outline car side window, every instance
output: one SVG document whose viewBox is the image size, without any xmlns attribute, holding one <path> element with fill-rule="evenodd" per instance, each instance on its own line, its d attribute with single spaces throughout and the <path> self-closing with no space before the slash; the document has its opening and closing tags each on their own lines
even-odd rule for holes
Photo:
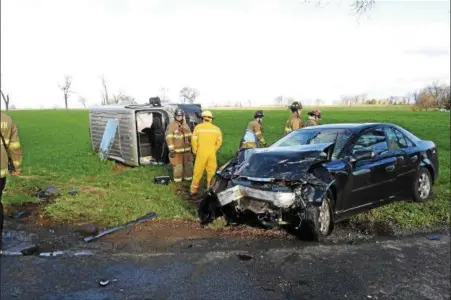
<svg viewBox="0 0 451 300">
<path fill-rule="evenodd" d="M 388 139 L 389 146 L 391 150 L 398 150 L 407 148 L 412 146 L 412 143 L 406 138 L 404 134 L 403 134 L 398 130 L 394 128 L 386 128 L 386 131 Z"/>
<path fill-rule="evenodd" d="M 405 148 L 412 147 L 414 146 L 412 142 L 400 131 L 396 129 L 394 129 L 395 133 L 398 137 L 400 142 L 404 147 Z"/>
<path fill-rule="evenodd" d="M 380 155 L 388 151 L 388 145 L 384 130 L 380 128 L 375 128 L 377 129 L 372 129 L 363 133 L 352 148 L 353 151 L 360 150 L 373 150 L 376 155 Z"/>
</svg>

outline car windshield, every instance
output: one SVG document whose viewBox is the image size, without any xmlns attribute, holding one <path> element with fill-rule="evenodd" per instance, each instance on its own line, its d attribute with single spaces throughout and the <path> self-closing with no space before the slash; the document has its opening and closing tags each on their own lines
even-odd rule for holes
<svg viewBox="0 0 451 300">
<path fill-rule="evenodd" d="M 276 147 L 289 147 L 293 146 L 302 145 L 330 143 L 336 143 L 334 151 L 334 156 L 338 154 L 352 133 L 352 131 L 348 129 L 318 128 L 310 128 L 306 129 L 302 129 L 294 131 L 287 135 L 282 138 L 270 146 L 271 148 Z"/>
</svg>

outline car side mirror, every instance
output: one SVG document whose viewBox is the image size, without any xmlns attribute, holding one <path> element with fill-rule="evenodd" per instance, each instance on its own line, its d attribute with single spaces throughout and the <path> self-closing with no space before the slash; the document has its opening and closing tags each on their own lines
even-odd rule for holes
<svg viewBox="0 0 451 300">
<path fill-rule="evenodd" d="M 350 158 L 350 162 L 354 162 L 367 159 L 371 159 L 375 157 L 375 152 L 371 150 L 358 150 L 354 151 Z"/>
</svg>

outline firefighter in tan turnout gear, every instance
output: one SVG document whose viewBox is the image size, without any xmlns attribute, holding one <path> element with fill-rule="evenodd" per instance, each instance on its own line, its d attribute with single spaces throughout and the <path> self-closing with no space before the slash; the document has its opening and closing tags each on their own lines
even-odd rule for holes
<svg viewBox="0 0 451 300">
<path fill-rule="evenodd" d="M 11 117 L 0 111 L 0 131 L 1 135 L 0 146 L 1 155 L 0 168 L 0 208 L 1 212 L 0 219 L 0 253 L 1 251 L 2 242 L 3 222 L 4 215 L 2 201 L 2 196 L 6 183 L 6 178 L 8 174 L 15 176 L 20 176 L 20 168 L 22 157 L 22 150 L 19 139 L 18 131 L 16 126 Z"/>
<path fill-rule="evenodd" d="M 315 126 L 319 125 L 319 120 L 321 120 L 321 111 L 318 109 L 314 109 L 314 110 L 308 113 L 308 120 L 305 125 L 305 127 L 311 126 Z"/>
<path fill-rule="evenodd" d="M 259 110 L 254 113 L 254 120 L 253 120 L 248 123 L 247 130 L 253 131 L 260 145 L 260 147 L 265 147 L 268 145 L 267 144 L 263 136 L 264 131 L 263 128 L 262 122 L 264 115 L 263 110 Z M 252 142 L 245 142 L 241 144 L 241 148 L 255 148 L 257 147 L 256 143 Z"/>
<path fill-rule="evenodd" d="M 292 113 L 291 117 L 287 120 L 285 128 L 285 134 L 287 134 L 294 130 L 296 130 L 302 128 L 302 122 L 301 115 L 303 107 L 301 103 L 294 101 L 289 108 L 292 112 Z"/>
<path fill-rule="evenodd" d="M 177 108 L 174 113 L 174 121 L 169 124 L 166 131 L 166 141 L 169 151 L 169 156 L 170 162 L 173 168 L 173 179 L 177 184 L 183 180 L 188 181 L 192 181 L 193 167 L 193 156 L 191 150 L 191 142 L 192 134 L 190 129 L 184 118 L 184 114 L 183 109 Z"/>
</svg>

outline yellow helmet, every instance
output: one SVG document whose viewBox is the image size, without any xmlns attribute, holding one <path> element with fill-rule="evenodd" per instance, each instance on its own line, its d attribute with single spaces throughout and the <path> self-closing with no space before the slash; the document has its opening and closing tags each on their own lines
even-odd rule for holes
<svg viewBox="0 0 451 300">
<path fill-rule="evenodd" d="M 205 110 L 207 111 L 203 111 L 201 116 L 203 117 L 201 118 L 209 118 L 213 119 L 213 115 L 212 115 L 211 111 Z"/>
</svg>

